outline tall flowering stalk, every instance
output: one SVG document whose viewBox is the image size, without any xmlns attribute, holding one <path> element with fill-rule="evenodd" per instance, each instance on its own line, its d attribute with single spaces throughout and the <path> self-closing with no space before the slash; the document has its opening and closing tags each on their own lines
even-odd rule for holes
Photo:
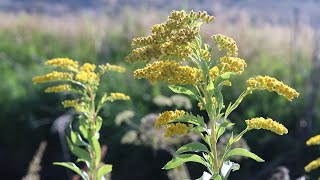
<svg viewBox="0 0 320 180">
<path fill-rule="evenodd" d="M 47 83 L 56 83 L 58 84 L 45 89 L 45 92 L 50 93 L 56 93 L 63 92 L 75 95 L 77 98 L 63 101 L 62 103 L 65 108 L 74 108 L 79 114 L 78 119 L 74 120 L 70 124 L 70 134 L 66 138 L 71 152 L 78 158 L 76 162 L 83 162 L 88 166 L 88 171 L 84 171 L 71 162 L 55 162 L 54 164 L 66 167 L 72 170 L 81 176 L 84 180 L 100 180 L 105 178 L 103 176 L 112 171 L 112 165 L 108 164 L 104 164 L 101 160 L 101 149 L 99 141 L 99 134 L 103 121 L 101 117 L 98 114 L 104 104 L 117 100 L 130 100 L 129 96 L 122 93 L 105 93 L 101 98 L 97 97 L 97 92 L 99 89 L 100 77 L 111 72 L 124 72 L 125 68 L 111 64 L 99 65 L 98 70 L 94 64 L 86 63 L 80 66 L 79 66 L 78 62 L 67 58 L 58 58 L 49 60 L 44 64 L 59 70 L 60 71 L 54 71 L 45 75 L 34 77 L 32 80 L 34 84 Z M 78 124 L 77 131 L 72 126 L 76 120 Z"/>
<path fill-rule="evenodd" d="M 198 12 L 172 11 L 167 20 L 161 24 L 157 24 L 152 27 L 150 36 L 135 38 L 132 42 L 133 52 L 126 57 L 126 61 L 134 63 L 143 61 L 147 63 L 145 67 L 133 71 L 136 78 L 145 78 L 152 83 L 159 81 L 167 82 L 172 91 L 179 94 L 184 94 L 198 101 L 200 110 L 205 110 L 209 118 L 207 127 L 204 117 L 194 115 L 188 112 L 182 110 L 166 111 L 160 114 L 155 126 L 157 128 L 165 125 L 166 129 L 165 136 L 170 136 L 181 135 L 190 132 L 195 132 L 201 137 L 204 143 L 194 142 L 184 145 L 177 150 L 174 158 L 165 165 L 163 169 L 170 169 L 175 168 L 187 162 L 196 162 L 201 164 L 207 168 L 202 177 L 204 179 L 227 179 L 231 171 L 238 170 L 240 166 L 236 163 L 230 161 L 231 156 L 243 156 L 251 158 L 259 162 L 265 161 L 248 150 L 241 148 L 232 148 L 233 144 L 240 140 L 245 133 L 253 129 L 263 129 L 268 130 L 280 135 L 287 134 L 288 132 L 287 128 L 281 124 L 269 118 L 265 118 L 259 117 L 246 120 L 247 128 L 242 131 L 238 136 L 232 134 L 223 152 L 218 152 L 217 147 L 218 140 L 224 133 L 227 127 L 236 125 L 227 121 L 228 117 L 239 105 L 246 96 L 257 90 L 267 90 L 270 92 L 274 91 L 288 99 L 290 101 L 299 95 L 295 90 L 274 78 L 267 76 L 260 76 L 247 80 L 247 87 L 234 102 L 232 102 L 225 106 L 222 92 L 223 86 L 231 86 L 229 79 L 232 75 L 241 75 L 247 65 L 243 59 L 237 57 L 238 48 L 235 42 L 232 38 L 219 34 L 212 36 L 213 43 L 217 48 L 224 55 L 218 59 L 211 58 L 211 53 L 213 49 L 210 45 L 203 42 L 200 33 L 201 24 L 213 22 L 214 17 L 209 15 L 205 12 Z"/>
</svg>

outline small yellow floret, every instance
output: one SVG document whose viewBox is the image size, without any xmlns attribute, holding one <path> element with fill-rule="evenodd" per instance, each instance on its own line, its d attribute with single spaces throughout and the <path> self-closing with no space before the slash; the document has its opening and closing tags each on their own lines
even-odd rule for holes
<svg viewBox="0 0 320 180">
<path fill-rule="evenodd" d="M 53 71 L 53 72 L 46 74 L 46 75 L 34 77 L 32 80 L 34 84 L 45 83 L 47 82 L 60 81 L 72 80 L 73 78 L 73 74 L 69 73 Z"/>
<path fill-rule="evenodd" d="M 287 134 L 288 133 L 288 129 L 283 125 L 277 122 L 272 120 L 273 119 L 268 118 L 266 119 L 261 117 L 259 118 L 254 118 L 245 121 L 249 130 L 254 129 L 262 129 L 269 130 L 279 135 Z"/>
<path fill-rule="evenodd" d="M 187 133 L 190 128 L 192 128 L 192 125 L 188 127 L 186 124 L 182 123 L 177 123 L 173 124 L 168 124 L 166 128 L 164 136 L 167 137 L 178 135 L 182 135 Z"/>
<path fill-rule="evenodd" d="M 78 62 L 68 58 L 54 58 L 56 59 L 47 60 L 45 64 L 49 66 L 53 66 L 63 68 L 61 69 L 66 69 L 76 71 L 78 70 Z"/>
<path fill-rule="evenodd" d="M 244 70 L 244 69 L 247 65 L 245 61 L 243 59 L 235 57 L 231 57 L 225 56 L 221 58 L 220 59 L 221 64 L 220 62 L 221 69 L 223 69 L 222 73 L 227 72 L 232 72 L 237 74 L 241 74 Z"/>
<path fill-rule="evenodd" d="M 213 81 L 214 80 L 219 76 L 219 68 L 216 66 L 213 67 L 209 70 L 209 74 Z"/>
<path fill-rule="evenodd" d="M 73 107 L 77 109 L 76 107 L 80 106 L 79 101 L 79 99 L 74 99 L 76 100 L 66 100 L 62 102 L 62 104 L 64 108 Z"/>
<path fill-rule="evenodd" d="M 94 83 L 98 84 L 100 80 L 99 76 L 94 72 L 85 71 L 81 71 L 77 73 L 75 79 L 80 82 L 85 83 Z"/>
<path fill-rule="evenodd" d="M 63 92 L 69 91 L 73 88 L 70 87 L 72 86 L 67 84 L 63 84 L 61 85 L 60 85 L 49 87 L 46 89 L 45 90 L 46 94 L 47 93 Z"/>
<path fill-rule="evenodd" d="M 285 97 L 290 101 L 292 101 L 292 99 L 299 96 L 299 93 L 294 89 L 286 85 L 282 82 L 272 77 L 266 76 L 259 76 L 255 78 L 249 78 L 251 79 L 247 80 L 247 85 L 250 90 L 256 90 L 254 89 L 261 90 L 267 90 L 270 92 L 274 91 L 281 95 Z"/>
<path fill-rule="evenodd" d="M 320 165 L 320 158 L 319 158 L 315 160 L 314 160 L 308 164 L 308 165 L 304 167 L 305 171 L 306 172 L 310 172 L 312 170 L 317 169 Z"/>
<path fill-rule="evenodd" d="M 310 138 L 306 143 L 308 146 L 315 145 L 319 145 L 320 143 L 320 135 L 316 135 L 316 136 Z"/>
<path fill-rule="evenodd" d="M 158 118 L 156 122 L 155 121 L 155 126 L 156 128 L 160 128 L 160 126 L 165 125 L 170 121 L 176 119 L 185 115 L 185 111 L 181 110 L 176 110 L 174 111 L 166 111 L 162 113 L 160 113 Z"/>
<path fill-rule="evenodd" d="M 110 93 L 109 99 L 113 101 L 114 100 L 130 100 L 130 97 L 122 93 Z"/>
<path fill-rule="evenodd" d="M 127 70 L 123 67 L 116 65 L 114 65 L 107 63 L 103 65 L 99 65 L 101 75 L 102 74 L 103 74 L 108 71 L 112 71 L 119 72 L 121 73 L 126 71 Z"/>
</svg>

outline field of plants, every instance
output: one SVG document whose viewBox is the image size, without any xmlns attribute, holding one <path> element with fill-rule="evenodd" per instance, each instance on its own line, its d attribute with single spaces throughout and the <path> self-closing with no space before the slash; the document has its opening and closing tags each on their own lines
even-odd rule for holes
<svg viewBox="0 0 320 180">
<path fill-rule="evenodd" d="M 105 16 L 75 15 L 55 16 L 20 13 L 0 13 L 0 110 L 0 158 L 3 162 L 0 166 L 0 179 L 40 179 L 77 179 L 74 172 L 60 166 L 53 165 L 53 162 L 76 162 L 77 157 L 70 152 L 70 144 L 65 137 L 70 135 L 69 123 L 79 115 L 71 108 L 64 108 L 60 102 L 77 97 L 69 93 L 44 93 L 48 85 L 34 84 L 33 78 L 53 71 L 45 66 L 45 61 L 57 58 L 68 58 L 78 61 L 80 65 L 87 63 L 102 65 L 108 63 L 126 68 L 124 73 L 107 73 L 99 79 L 100 85 L 96 95 L 102 98 L 104 92 L 119 92 L 131 97 L 129 101 L 116 101 L 118 96 L 108 102 L 101 110 L 99 114 L 103 121 L 98 139 L 101 147 L 101 161 L 107 164 L 112 164 L 112 172 L 104 178 L 113 180 L 136 179 L 196 179 L 202 176 L 204 171 L 210 171 L 213 176 L 218 168 L 212 159 L 212 169 L 207 169 L 199 163 L 189 162 L 176 168 L 168 170 L 162 169 L 175 155 L 175 151 L 187 143 L 207 141 L 201 137 L 204 132 L 166 138 L 163 131 L 154 127 L 160 112 L 180 109 L 204 117 L 204 123 L 208 123 L 208 130 L 212 130 L 209 117 L 199 106 L 197 102 L 219 104 L 219 100 L 192 99 L 185 93 L 178 93 L 177 87 L 168 88 L 168 83 L 164 82 L 149 83 L 147 75 L 134 78 L 133 73 L 136 69 L 145 68 L 145 62 L 132 63 L 125 60 L 138 45 L 131 47 L 132 39 L 151 35 L 151 26 L 166 21 L 171 11 L 156 11 L 125 9 L 120 14 L 113 17 Z M 290 101 L 274 92 L 262 91 L 254 91 L 241 102 L 225 120 L 225 123 L 235 123 L 237 126 L 225 127 L 225 132 L 215 144 L 208 143 L 208 147 L 214 144 L 218 154 L 229 142 L 230 137 L 235 137 L 248 127 L 245 120 L 257 117 L 272 118 L 285 126 L 289 132 L 281 136 L 267 130 L 253 130 L 245 134 L 242 139 L 232 145 L 236 148 L 242 148 L 254 153 L 258 158 L 235 156 L 232 161 L 240 164 L 240 169 L 230 174 L 229 179 L 244 179 L 248 180 L 271 179 L 281 175 L 289 175 L 291 179 L 303 177 L 314 179 L 320 176 L 319 168 L 306 173 L 305 166 L 319 157 L 320 149 L 316 146 L 307 146 L 306 141 L 320 132 L 320 82 L 318 78 L 320 74 L 320 37 L 316 29 L 304 23 L 294 22 L 280 25 L 252 19 L 246 12 L 237 13 L 226 13 L 218 11 L 212 23 L 202 25 L 200 33 L 203 42 L 213 46 L 215 41 L 210 37 L 216 34 L 223 34 L 233 38 L 237 44 L 239 58 L 244 59 L 247 66 L 237 75 L 226 78 L 232 86 L 225 86 L 222 91 L 224 102 L 216 106 L 227 110 L 230 102 L 235 102 L 241 93 L 248 88 L 246 82 L 250 77 L 265 76 L 274 77 L 299 92 L 299 96 Z M 218 59 L 223 53 L 215 52 L 211 54 L 211 59 Z M 85 162 L 77 162 L 77 166 L 85 170 Z M 210 79 L 208 76 L 208 87 L 203 90 L 210 94 Z M 261 156 L 264 162 L 257 162 Z M 211 96 L 217 97 L 215 90 Z M 206 132 L 211 137 L 212 133 Z"/>
</svg>

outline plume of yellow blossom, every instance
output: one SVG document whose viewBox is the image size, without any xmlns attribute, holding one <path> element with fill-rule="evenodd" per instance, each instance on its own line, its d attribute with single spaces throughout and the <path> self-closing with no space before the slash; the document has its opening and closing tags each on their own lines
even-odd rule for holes
<svg viewBox="0 0 320 180">
<path fill-rule="evenodd" d="M 121 73 L 126 71 L 127 70 L 123 67 L 116 65 L 114 65 L 107 63 L 103 65 L 100 65 L 98 66 L 100 70 L 100 73 L 103 74 L 108 71 L 112 71 L 119 72 Z"/>
<path fill-rule="evenodd" d="M 185 115 L 185 111 L 181 110 L 177 110 L 173 111 L 166 111 L 162 113 L 160 113 L 158 118 L 155 124 L 156 129 L 157 128 L 159 128 L 163 125 L 166 125 L 167 123 L 168 122 L 172 120 L 176 119 Z"/>
<path fill-rule="evenodd" d="M 76 109 L 80 106 L 79 99 L 75 99 L 73 100 L 64 100 L 62 103 L 63 107 L 65 108 L 72 107 Z"/>
<path fill-rule="evenodd" d="M 235 57 L 231 57 L 225 56 L 221 58 L 220 59 L 220 65 L 223 73 L 226 72 L 232 72 L 237 74 L 241 74 L 244 70 L 244 69 L 247 65 L 245 61 L 243 59 Z"/>
<path fill-rule="evenodd" d="M 94 71 L 96 67 L 94 64 L 88 63 L 83 64 L 80 68 L 80 71 L 89 72 L 94 72 Z"/>
<path fill-rule="evenodd" d="M 299 93 L 294 89 L 286 85 L 282 82 L 272 77 L 266 76 L 259 76 L 255 78 L 249 78 L 251 79 L 247 80 L 247 85 L 249 89 L 254 90 L 256 89 L 261 90 L 267 90 L 270 92 L 274 91 L 281 95 L 285 97 L 290 101 L 292 101 L 292 99 L 299 96 Z"/>
<path fill-rule="evenodd" d="M 219 68 L 216 66 L 212 67 L 209 71 L 209 74 L 213 81 L 215 79 L 219 76 Z"/>
<path fill-rule="evenodd" d="M 178 122 L 180 123 L 172 123 L 167 125 L 164 136 L 167 137 L 178 135 L 182 135 L 187 133 L 189 129 L 193 127 L 194 126 L 190 124 L 188 127 L 186 124 L 182 123 Z"/>
<path fill-rule="evenodd" d="M 213 35 L 212 38 L 217 44 L 219 50 L 227 50 L 227 56 L 234 56 L 236 57 L 238 53 L 238 48 L 235 41 L 231 38 L 221 34 L 216 34 L 218 35 Z"/>
<path fill-rule="evenodd" d="M 310 138 L 306 143 L 308 146 L 315 145 L 319 145 L 320 143 L 320 135 L 316 135 L 316 136 Z"/>
<path fill-rule="evenodd" d="M 78 69 L 78 62 L 68 58 L 54 58 L 56 59 L 47 60 L 45 64 L 49 66 L 51 66 L 60 67 L 60 68 L 69 70 L 73 71 L 77 71 Z"/>
<path fill-rule="evenodd" d="M 45 91 L 46 93 L 50 93 L 63 92 L 70 91 L 72 89 L 71 85 L 67 84 L 61 84 L 63 85 L 59 85 L 46 88 Z"/>
<path fill-rule="evenodd" d="M 98 84 L 100 80 L 99 76 L 94 72 L 83 71 L 79 71 L 76 75 L 75 79 L 80 82 L 85 83 L 94 83 Z"/>
<path fill-rule="evenodd" d="M 320 165 L 320 158 L 319 158 L 315 160 L 314 160 L 311 162 L 306 166 L 304 168 L 306 172 L 310 172 L 312 170 L 317 169 Z"/>
<path fill-rule="evenodd" d="M 288 129 L 283 125 L 277 122 L 272 120 L 273 119 L 268 118 L 266 119 L 261 117 L 259 118 L 254 118 L 245 121 L 249 130 L 254 129 L 263 129 L 271 131 L 279 135 L 287 134 L 288 133 Z"/>
<path fill-rule="evenodd" d="M 203 59 L 207 61 L 208 63 L 211 59 L 211 55 L 209 51 L 205 49 L 200 49 L 200 53 Z"/>
<path fill-rule="evenodd" d="M 166 60 L 168 61 L 155 61 L 157 62 L 147 64 L 145 68 L 135 70 L 134 73 L 134 77 L 139 78 L 144 78 L 148 79 L 151 83 L 153 83 L 157 81 L 168 81 L 169 84 L 179 84 L 183 85 L 188 84 L 196 84 L 200 79 L 201 81 L 201 77 L 199 77 L 200 71 L 200 69 L 195 68 L 188 66 L 183 66 L 178 63 L 174 61 Z"/>
<path fill-rule="evenodd" d="M 122 93 L 110 93 L 110 96 L 107 98 L 112 101 L 115 100 L 130 100 L 130 97 Z"/>
<path fill-rule="evenodd" d="M 62 81 L 72 80 L 73 78 L 73 74 L 71 73 L 61 72 L 53 71 L 53 72 L 46 74 L 46 75 L 34 77 L 32 80 L 34 84 L 45 83 L 47 82 Z"/>
<path fill-rule="evenodd" d="M 133 49 L 132 54 L 126 57 L 126 61 L 132 62 L 143 61 L 149 62 L 153 60 L 168 59 L 181 60 L 189 56 L 192 52 L 192 48 L 188 45 L 195 40 L 195 38 L 199 33 L 199 26 L 203 23 L 207 23 L 211 22 L 214 18 L 213 16 L 209 16 L 206 12 L 193 12 L 187 13 L 184 11 L 172 11 L 170 15 L 167 20 L 163 23 L 152 26 L 151 30 L 152 34 L 149 36 L 136 38 L 132 40 L 132 47 Z"/>
</svg>

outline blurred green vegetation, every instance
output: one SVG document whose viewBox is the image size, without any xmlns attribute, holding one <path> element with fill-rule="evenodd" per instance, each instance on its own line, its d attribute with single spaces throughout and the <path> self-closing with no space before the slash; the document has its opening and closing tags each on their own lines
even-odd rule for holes
<svg viewBox="0 0 320 180">
<path fill-rule="evenodd" d="M 125 127 L 119 127 L 114 124 L 114 118 L 119 112 L 129 109 L 135 111 L 137 120 L 149 113 L 161 111 L 152 102 L 152 97 L 162 94 L 168 96 L 173 94 L 162 83 L 152 86 L 144 80 L 133 79 L 132 74 L 133 69 L 140 65 L 134 65 L 124 62 L 124 58 L 130 51 L 131 38 L 139 34 L 147 34 L 147 30 L 142 23 L 134 23 L 129 21 L 119 25 L 121 30 L 105 31 L 101 34 L 94 36 L 84 33 L 73 35 L 48 31 L 38 28 L 27 26 L 23 23 L 12 28 L 0 29 L 0 107 L 1 111 L 0 116 L 0 159 L 11 164 L 3 163 L 1 169 L 3 177 L 9 177 L 20 178 L 26 173 L 28 164 L 41 140 L 48 140 L 48 149 L 44 154 L 43 168 L 40 175 L 45 179 L 67 178 L 65 171 L 61 168 L 51 165 L 52 161 L 62 161 L 62 153 L 57 133 L 53 133 L 51 127 L 54 121 L 65 112 L 60 103 L 66 97 L 58 94 L 48 95 L 43 92 L 44 86 L 34 86 L 31 81 L 32 77 L 47 72 L 41 65 L 45 60 L 57 57 L 68 57 L 83 62 L 89 62 L 97 64 L 110 63 L 124 66 L 128 69 L 125 75 L 114 74 L 106 75 L 102 81 L 101 88 L 110 92 L 117 91 L 125 93 L 131 96 L 132 101 L 115 103 L 104 108 L 102 115 L 105 121 L 101 136 L 101 144 L 107 144 L 109 149 L 104 162 L 114 164 L 113 179 L 167 179 L 165 171 L 160 168 L 172 157 L 163 151 L 154 153 L 149 147 L 120 144 L 121 136 L 129 129 Z M 246 43 L 239 41 L 240 57 L 248 61 L 248 66 L 242 77 L 233 78 L 233 86 L 225 89 L 226 102 L 233 101 L 246 88 L 245 81 L 250 77 L 258 75 L 266 75 L 273 76 L 296 88 L 300 93 L 300 97 L 291 103 L 274 93 L 256 92 L 246 98 L 236 111 L 231 115 L 230 120 L 240 124 L 235 131 L 240 132 L 245 126 L 244 120 L 257 116 L 270 117 L 283 123 L 289 130 L 289 134 L 284 136 L 278 136 L 265 131 L 252 131 L 244 137 L 247 141 L 252 151 L 265 159 L 267 163 L 259 164 L 251 160 L 242 160 L 241 165 L 241 170 L 233 174 L 230 179 L 264 179 L 277 166 L 285 166 L 290 169 L 292 177 L 298 177 L 304 174 L 303 167 L 320 153 L 315 147 L 305 148 L 305 141 L 309 136 L 319 133 L 320 123 L 314 122 L 311 133 L 302 127 L 306 114 L 306 82 L 310 75 L 310 54 L 301 54 L 299 59 L 289 59 L 291 51 L 286 51 L 284 55 L 271 53 L 266 49 L 260 49 L 247 42 L 255 42 L 248 32 L 243 39 Z M 191 164 L 191 176 L 194 178 L 201 175 L 201 170 L 194 169 L 195 165 Z M 249 54 L 240 51 L 246 49 L 253 49 Z M 314 119 L 319 119 L 320 115 L 317 110 Z M 316 107 L 320 105 L 319 97 L 314 106 Z M 320 173 L 313 172 L 314 178 Z"/>
</svg>

